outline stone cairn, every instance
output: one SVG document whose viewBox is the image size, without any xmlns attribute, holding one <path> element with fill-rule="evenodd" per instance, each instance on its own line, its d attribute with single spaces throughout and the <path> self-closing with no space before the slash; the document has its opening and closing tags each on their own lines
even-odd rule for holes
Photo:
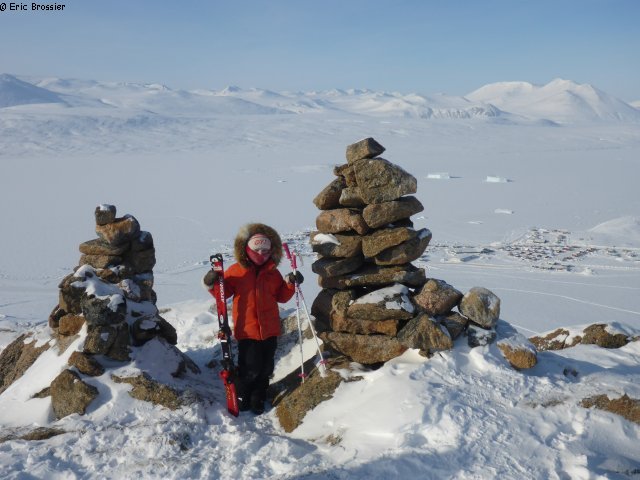
<svg viewBox="0 0 640 480">
<path fill-rule="evenodd" d="M 89 402 L 97 396 L 97 389 L 82 382 L 78 372 L 84 375 L 99 376 L 106 371 L 99 361 L 100 356 L 120 362 L 129 361 L 131 347 L 138 347 L 157 337 L 172 350 L 177 342 L 176 329 L 160 316 L 156 303 L 157 297 L 153 287 L 154 278 L 152 270 L 156 262 L 153 240 L 149 232 L 141 231 L 138 221 L 131 215 L 116 218 L 116 207 L 111 205 L 99 205 L 95 210 L 96 232 L 99 237 L 80 244 L 79 249 L 82 255 L 74 272 L 66 276 L 59 285 L 59 302 L 49 317 L 49 325 L 56 335 L 61 346 L 69 345 L 86 324 L 86 338 L 82 350 L 73 352 L 68 363 L 77 370 L 66 370 L 52 382 L 50 391 L 54 412 L 58 418 L 74 412 L 83 413 Z"/>
<path fill-rule="evenodd" d="M 314 203 L 321 211 L 316 220 L 317 231 L 310 235 L 311 247 L 318 256 L 312 267 L 322 289 L 312 305 L 312 315 L 316 318 L 317 328 L 326 347 L 365 365 L 379 364 L 399 355 L 409 348 L 415 348 L 425 355 L 453 348 L 453 341 L 465 331 L 470 346 L 488 344 L 496 338 L 495 328 L 500 314 L 500 299 L 485 288 L 475 287 L 464 295 L 445 281 L 426 277 L 424 269 L 418 268 L 411 263 L 422 256 L 433 235 L 427 228 L 415 230 L 410 217 L 424 210 L 423 205 L 414 195 L 417 191 L 417 179 L 398 166 L 378 156 L 386 149 L 372 138 L 367 138 L 347 147 L 346 154 L 347 163 L 334 168 L 335 179 L 316 196 Z M 520 352 L 525 350 L 535 356 L 535 350 L 524 337 L 513 340 L 518 333 L 511 329 L 509 333 L 510 343 L 500 350 L 514 349 Z M 517 368 L 526 368 L 535 364 L 527 354 L 528 362 L 519 362 Z"/>
</svg>

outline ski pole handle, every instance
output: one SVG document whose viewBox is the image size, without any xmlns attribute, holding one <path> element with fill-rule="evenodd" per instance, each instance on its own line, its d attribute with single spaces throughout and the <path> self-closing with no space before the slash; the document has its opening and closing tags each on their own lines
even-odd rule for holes
<svg viewBox="0 0 640 480">
<path fill-rule="evenodd" d="M 297 269 L 297 263 L 295 251 L 293 255 L 292 255 L 288 245 L 287 243 L 283 243 L 283 248 L 285 251 L 287 257 L 291 263 L 292 268 L 295 272 Z"/>
<path fill-rule="evenodd" d="M 286 242 L 282 244 L 287 258 L 288 259 L 291 261 L 291 253 L 288 245 Z"/>
</svg>

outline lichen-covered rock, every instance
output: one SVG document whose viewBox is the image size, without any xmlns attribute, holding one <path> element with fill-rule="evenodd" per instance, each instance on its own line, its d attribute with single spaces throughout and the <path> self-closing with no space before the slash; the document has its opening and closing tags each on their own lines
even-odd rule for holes
<svg viewBox="0 0 640 480">
<path fill-rule="evenodd" d="M 101 204 L 96 207 L 95 212 L 95 218 L 96 224 L 101 226 L 106 225 L 112 223 L 116 220 L 116 207 L 112 205 L 106 204 Z"/>
<path fill-rule="evenodd" d="M 376 255 L 374 258 L 375 263 L 382 266 L 399 265 L 411 262 L 419 258 L 425 251 L 432 237 L 431 232 L 425 228 L 417 232 L 416 236 L 407 241 L 393 247 L 387 249 Z"/>
<path fill-rule="evenodd" d="M 58 333 L 65 336 L 70 336 L 78 334 L 85 322 L 83 315 L 67 314 L 60 318 L 59 324 Z"/>
<path fill-rule="evenodd" d="M 367 204 L 387 202 L 395 200 L 405 195 L 416 193 L 417 189 L 417 179 L 400 167 L 382 158 L 368 159 L 358 160 L 353 163 L 355 171 L 357 184 L 361 195 L 363 199 Z"/>
<path fill-rule="evenodd" d="M 276 411 L 276 415 L 283 429 L 288 433 L 296 429 L 302 422 L 307 413 L 323 402 L 331 399 L 338 386 L 344 381 L 344 377 L 335 370 L 339 369 L 345 371 L 350 369 L 350 360 L 344 357 L 328 358 L 326 366 L 328 374 L 323 378 L 317 370 L 313 368 L 313 359 L 305 362 L 304 368 L 309 374 L 304 383 L 300 382 L 297 370 L 271 386 L 269 390 L 269 396 Z M 360 379 L 362 377 L 355 377 L 352 381 Z"/>
<path fill-rule="evenodd" d="M 537 363 L 537 352 L 534 346 L 527 338 L 520 334 L 517 333 L 506 338 L 501 339 L 496 343 L 505 358 L 510 364 L 514 368 L 518 370 L 533 368 Z"/>
<path fill-rule="evenodd" d="M 90 255 L 84 254 L 80 256 L 79 265 L 89 265 L 97 269 L 102 269 L 121 264 L 123 260 L 123 258 L 119 256 L 105 255 Z"/>
<path fill-rule="evenodd" d="M 396 338 L 389 337 L 385 335 L 362 335 L 337 332 L 322 332 L 319 335 L 327 347 L 343 354 L 357 362 L 367 365 L 381 363 L 385 362 L 402 354 L 408 348 Z"/>
<path fill-rule="evenodd" d="M 355 187 L 347 187 L 342 190 L 341 195 L 339 201 L 340 206 L 347 207 L 351 207 L 360 208 L 365 206 L 366 204 L 358 187 L 354 186 Z"/>
<path fill-rule="evenodd" d="M 386 267 L 365 264 L 363 267 L 347 275 L 329 278 L 323 277 L 319 277 L 319 284 L 322 288 L 339 289 L 347 289 L 359 287 L 380 287 L 394 283 L 398 283 L 413 287 L 421 287 L 426 281 L 424 269 L 415 267 L 411 264 Z"/>
<path fill-rule="evenodd" d="M 319 210 L 328 210 L 338 208 L 341 206 L 340 199 L 343 189 L 347 187 L 343 177 L 337 177 L 328 185 L 314 198 L 313 202 Z"/>
<path fill-rule="evenodd" d="M 128 245 L 114 246 L 107 243 L 103 240 L 98 238 L 99 239 L 94 239 L 84 242 L 79 245 L 79 249 L 82 254 L 98 256 L 113 256 L 118 257 L 125 253 L 128 249 Z"/>
<path fill-rule="evenodd" d="M 412 196 L 408 196 L 387 202 L 373 204 L 366 206 L 363 210 L 362 215 L 365 222 L 370 228 L 375 229 L 407 218 L 424 210 L 424 207 L 418 199 Z"/>
<path fill-rule="evenodd" d="M 417 349 L 424 355 L 439 351 L 448 350 L 453 349 L 453 342 L 447 330 L 425 314 L 421 314 L 408 322 L 398 334 L 398 340 L 407 347 Z"/>
<path fill-rule="evenodd" d="M 368 228 L 362 217 L 361 212 L 355 209 L 345 208 L 338 208 L 340 209 L 326 210 L 321 212 L 316 219 L 316 226 L 319 231 L 323 233 L 336 233 L 354 231 L 361 235 L 367 234 Z"/>
<path fill-rule="evenodd" d="M 82 352 L 76 351 L 69 357 L 68 364 L 76 368 L 77 368 L 80 373 L 90 376 L 99 376 L 103 374 L 105 370 L 103 366 L 93 357 Z"/>
<path fill-rule="evenodd" d="M 129 243 L 140 234 L 140 226 L 137 220 L 132 215 L 125 215 L 124 217 L 115 219 L 112 223 L 101 225 L 96 225 L 96 234 L 105 242 L 111 245 L 119 246 Z"/>
<path fill-rule="evenodd" d="M 385 148 L 374 139 L 369 137 L 348 146 L 346 150 L 346 159 L 349 164 L 361 159 L 368 159 L 376 157 L 384 152 Z"/>
<path fill-rule="evenodd" d="M 627 335 L 621 332 L 609 331 L 610 327 L 606 324 L 593 324 L 583 330 L 584 334 L 581 341 L 582 344 L 594 344 L 604 348 L 619 348 L 625 345 L 629 342 Z"/>
<path fill-rule="evenodd" d="M 458 305 L 463 296 L 462 293 L 444 281 L 437 279 L 429 279 L 418 293 L 413 297 L 413 301 L 425 311 L 430 316 L 444 315 Z"/>
<path fill-rule="evenodd" d="M 107 353 L 115 341 L 119 330 L 113 325 L 90 325 L 87 329 L 87 336 L 85 340 L 83 351 L 90 354 L 107 354 Z"/>
<path fill-rule="evenodd" d="M 581 339 L 581 336 L 572 338 L 568 346 L 565 341 L 570 337 L 570 333 L 567 329 L 559 328 L 543 336 L 534 336 L 529 339 L 538 351 L 553 350 L 559 350 L 580 343 Z"/>
<path fill-rule="evenodd" d="M 177 390 L 167 385 L 161 383 L 153 379 L 147 374 L 143 374 L 133 377 L 121 377 L 114 375 L 110 376 L 115 383 L 127 383 L 133 386 L 132 390 L 128 392 L 130 396 L 136 399 L 150 402 L 154 404 L 163 406 L 172 410 L 178 409 L 182 404 L 181 395 Z"/>
<path fill-rule="evenodd" d="M 322 258 L 316 261 L 312 265 L 312 271 L 317 274 L 324 277 L 333 277 L 347 274 L 356 270 L 362 266 L 364 262 L 364 258 L 360 255 L 358 256 L 343 258 Z"/>
<path fill-rule="evenodd" d="M 444 315 L 440 315 L 436 317 L 436 321 L 445 327 L 449 333 L 450 337 L 455 340 L 466 330 L 468 323 L 468 319 L 457 312 L 449 312 Z"/>
<path fill-rule="evenodd" d="M 61 318 L 68 313 L 57 305 L 53 309 L 48 318 L 48 324 L 50 328 L 55 329 L 59 328 L 59 323 Z"/>
<path fill-rule="evenodd" d="M 380 319 L 380 320 L 343 317 L 337 317 L 331 320 L 331 329 L 336 332 L 350 333 L 364 335 L 370 335 L 379 334 L 394 337 L 398 334 L 401 325 L 401 321 L 396 319 Z"/>
<path fill-rule="evenodd" d="M 113 360 L 122 361 L 126 361 L 130 360 L 130 349 L 129 347 L 131 343 L 128 324 L 125 323 L 117 325 L 115 331 L 115 336 L 113 341 L 105 355 Z"/>
<path fill-rule="evenodd" d="M 368 235 L 362 237 L 362 249 L 364 256 L 370 258 L 374 257 L 386 249 L 396 246 L 411 239 L 415 238 L 419 234 L 415 230 L 404 227 L 400 227 L 396 228 L 389 228 L 378 230 Z"/>
<path fill-rule="evenodd" d="M 320 232 L 312 232 L 310 235 L 310 240 L 313 251 L 319 254 L 323 257 L 344 258 L 358 256 L 362 253 L 362 236 L 352 233 L 324 234 Z"/>
<path fill-rule="evenodd" d="M 640 424 L 640 399 L 635 399 L 625 394 L 618 398 L 611 399 L 605 394 L 597 395 L 583 399 L 580 404 L 584 408 L 595 408 L 613 413 L 619 415 L 628 420 L 637 424 Z"/>
<path fill-rule="evenodd" d="M 354 291 L 350 290 L 323 289 L 314 300 L 311 309 L 311 314 L 316 320 L 316 326 L 319 331 L 323 331 L 330 330 L 333 321 L 346 319 L 348 307 L 355 297 Z"/>
<path fill-rule="evenodd" d="M 347 309 L 347 316 L 354 319 L 371 320 L 407 320 L 414 317 L 415 309 L 409 298 L 409 290 L 406 286 L 399 284 L 394 285 L 373 291 L 355 300 Z"/>
<path fill-rule="evenodd" d="M 36 340 L 32 338 L 29 334 L 23 334 L 7 346 L 0 354 L 0 393 L 7 389 L 12 383 L 23 375 L 26 370 L 30 368 L 40 355 L 50 347 L 49 341 L 39 346 Z"/>
<path fill-rule="evenodd" d="M 357 183 L 354 170 L 353 165 L 349 164 L 345 164 L 341 165 L 335 165 L 333 172 L 335 176 L 343 177 L 347 187 L 353 187 L 357 186 Z"/>
<path fill-rule="evenodd" d="M 468 344 L 471 348 L 488 345 L 492 343 L 496 340 L 497 333 L 494 328 L 488 329 L 482 328 L 472 324 L 469 324 L 466 331 Z"/>
<path fill-rule="evenodd" d="M 475 323 L 485 328 L 491 328 L 495 326 L 499 318 L 500 312 L 500 299 L 492 292 L 486 288 L 478 287 L 473 287 L 464 295 L 460 302 L 459 309 L 461 313 Z"/>
<path fill-rule="evenodd" d="M 65 370 L 52 381 L 50 390 L 52 406 L 56 418 L 60 419 L 74 413 L 84 414 L 87 408 L 90 404 L 98 395 L 98 391 L 96 387 L 89 385 L 82 381 L 79 375 L 69 370 Z"/>
<path fill-rule="evenodd" d="M 75 276 L 75 274 L 70 274 L 63 278 L 63 279 L 58 286 L 59 290 L 59 307 L 67 313 L 82 314 L 81 301 L 86 289 L 82 284 L 83 279 Z"/>
</svg>

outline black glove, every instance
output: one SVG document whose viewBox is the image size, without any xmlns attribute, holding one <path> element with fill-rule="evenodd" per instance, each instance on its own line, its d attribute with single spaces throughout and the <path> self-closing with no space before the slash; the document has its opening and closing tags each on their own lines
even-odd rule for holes
<svg viewBox="0 0 640 480">
<path fill-rule="evenodd" d="M 210 269 L 204 277 L 203 280 L 204 285 L 208 287 L 209 288 L 213 288 L 219 277 L 218 273 Z"/>
<path fill-rule="evenodd" d="M 296 281 L 299 285 L 303 283 L 304 279 L 303 275 L 298 271 L 296 271 L 295 274 L 292 272 L 286 275 L 285 278 L 285 282 L 289 284 L 294 284 Z"/>
</svg>

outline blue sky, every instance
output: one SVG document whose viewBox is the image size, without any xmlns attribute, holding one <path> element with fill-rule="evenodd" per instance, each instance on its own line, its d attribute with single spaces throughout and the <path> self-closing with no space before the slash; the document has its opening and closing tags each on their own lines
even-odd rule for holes
<svg viewBox="0 0 640 480">
<path fill-rule="evenodd" d="M 222 88 L 227 85 L 285 90 L 316 90 L 332 88 L 359 88 L 428 94 L 439 92 L 462 96 L 490 82 L 518 80 L 542 84 L 559 77 L 591 84 L 627 101 L 640 100 L 640 0 L 394 0 L 270 0 L 185 1 L 117 0 L 61 0 L 66 8 L 60 12 L 0 12 L 0 73 L 68 77 L 88 79 L 163 83 L 174 88 Z"/>
</svg>

